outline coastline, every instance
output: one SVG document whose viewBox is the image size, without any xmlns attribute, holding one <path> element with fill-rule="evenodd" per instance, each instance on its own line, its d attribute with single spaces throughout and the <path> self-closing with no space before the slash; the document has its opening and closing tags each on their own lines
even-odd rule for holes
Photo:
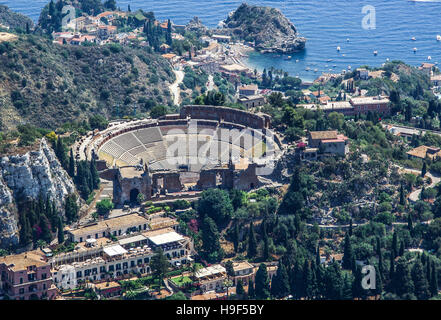
<svg viewBox="0 0 441 320">
<path fill-rule="evenodd" d="M 248 62 L 249 54 L 249 53 L 253 53 L 258 52 L 258 51 L 251 47 L 243 44 L 241 43 L 237 43 L 232 45 L 231 46 L 231 50 L 235 51 L 236 55 L 241 56 L 237 59 L 237 63 L 242 66 L 247 68 L 253 71 L 256 70 L 258 75 L 261 76 L 262 73 L 256 68 L 257 67 L 252 65 Z"/>
</svg>

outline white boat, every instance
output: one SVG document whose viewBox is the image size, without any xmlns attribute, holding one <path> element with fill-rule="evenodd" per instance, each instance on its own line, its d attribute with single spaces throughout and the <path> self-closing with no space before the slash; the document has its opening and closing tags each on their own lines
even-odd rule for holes
<svg viewBox="0 0 441 320">
<path fill-rule="evenodd" d="M 431 60 L 432 59 L 431 56 L 427 56 L 429 57 L 426 59 Z"/>
<path fill-rule="evenodd" d="M 412 41 L 416 41 L 416 38 L 414 37 L 411 38 Z"/>
<path fill-rule="evenodd" d="M 378 55 L 378 51 L 376 49 L 373 53 L 375 56 Z"/>
<path fill-rule="evenodd" d="M 351 66 L 348 66 L 348 70 L 351 70 Z"/>
<path fill-rule="evenodd" d="M 441 35 L 437 35 L 437 38 L 436 36 L 437 41 L 441 41 Z"/>
<path fill-rule="evenodd" d="M 319 69 L 314 69 L 314 72 L 317 72 L 318 70 Z"/>
<path fill-rule="evenodd" d="M 391 60 L 388 58 L 386 58 L 386 61 L 389 62 Z"/>
<path fill-rule="evenodd" d="M 296 63 L 300 62 L 299 61 L 299 59 L 296 59 Z"/>
<path fill-rule="evenodd" d="M 347 38 L 346 41 L 349 42 L 349 38 Z"/>
<path fill-rule="evenodd" d="M 414 53 L 415 52 L 418 50 L 415 46 L 413 49 Z"/>
<path fill-rule="evenodd" d="M 310 69 L 310 67 L 306 67 L 306 69 L 304 70 L 309 71 Z"/>
<path fill-rule="evenodd" d="M 340 51 L 341 50 L 340 46 L 337 46 L 337 51 Z"/>
</svg>

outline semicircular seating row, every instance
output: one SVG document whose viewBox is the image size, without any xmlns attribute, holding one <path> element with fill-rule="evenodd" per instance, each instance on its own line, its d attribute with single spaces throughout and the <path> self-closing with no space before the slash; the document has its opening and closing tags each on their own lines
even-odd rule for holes
<svg viewBox="0 0 441 320">
<path fill-rule="evenodd" d="M 235 133 L 231 138 L 220 129 L 207 126 L 198 128 L 198 134 L 188 133 L 187 126 L 163 126 L 140 129 L 128 132 L 117 136 L 103 144 L 98 153 L 99 157 L 104 160 L 111 166 L 115 165 L 119 167 L 139 164 L 142 158 L 144 163 L 150 163 L 153 170 L 169 169 L 173 169 L 177 166 L 169 166 L 165 160 L 168 157 L 178 157 L 177 151 L 173 154 L 167 154 L 167 149 L 174 144 L 184 144 L 187 146 L 197 141 L 197 151 L 196 155 L 206 154 L 213 159 L 228 159 L 228 153 L 238 154 L 242 157 L 250 156 L 253 151 L 261 142 L 252 138 L 252 131 L 243 131 Z M 186 156 L 189 157 L 189 151 L 186 149 Z"/>
</svg>

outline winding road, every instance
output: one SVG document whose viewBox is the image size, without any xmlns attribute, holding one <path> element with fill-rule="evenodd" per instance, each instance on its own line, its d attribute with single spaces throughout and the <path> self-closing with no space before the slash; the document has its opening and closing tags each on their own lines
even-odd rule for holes
<svg viewBox="0 0 441 320">
<path fill-rule="evenodd" d="M 430 185 L 426 186 L 429 188 L 432 188 L 441 181 L 441 177 L 433 175 L 432 173 L 428 172 L 427 172 L 425 177 L 429 177 L 432 181 Z M 414 202 L 418 201 L 422 190 L 422 188 L 420 188 L 413 191 L 409 194 L 408 199 L 413 202 Z M 397 167 L 402 171 L 413 174 L 420 175 L 421 174 L 421 170 L 412 169 L 403 167 L 402 166 L 394 165 Z"/>
<path fill-rule="evenodd" d="M 180 94 L 181 90 L 179 86 L 183 81 L 185 74 L 182 70 L 173 70 L 176 76 L 176 80 L 169 88 L 173 96 L 174 101 L 173 99 L 175 105 L 179 105 L 181 102 L 181 98 Z"/>
<path fill-rule="evenodd" d="M 425 176 L 431 178 L 432 183 L 426 187 L 432 188 L 436 185 L 441 181 L 441 177 L 436 176 L 429 172 L 427 172 Z M 413 191 L 409 194 L 408 199 L 413 202 L 418 201 L 422 190 L 422 187 Z M 344 225 L 338 225 L 333 224 L 329 225 L 317 225 L 321 228 L 326 229 L 349 228 L 350 224 Z M 419 175 L 421 174 L 421 170 L 412 169 L 403 167 L 396 164 L 394 166 L 398 167 L 401 171 L 414 174 Z M 353 223 L 353 227 L 365 225 L 369 223 L 369 221 L 361 223 Z M 392 225 L 406 225 L 408 222 L 393 222 Z M 422 224 L 429 224 L 434 220 L 430 220 L 426 221 L 419 222 Z M 306 224 L 308 226 L 312 228 L 313 224 Z"/>
<path fill-rule="evenodd" d="M 208 77 L 207 87 L 207 91 L 211 91 L 214 90 L 214 79 L 212 74 L 211 73 Z"/>
</svg>

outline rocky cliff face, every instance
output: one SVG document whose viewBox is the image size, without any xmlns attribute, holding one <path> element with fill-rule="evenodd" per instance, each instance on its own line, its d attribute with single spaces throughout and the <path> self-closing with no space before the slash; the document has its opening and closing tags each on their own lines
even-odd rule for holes
<svg viewBox="0 0 441 320">
<path fill-rule="evenodd" d="M 65 196 L 75 192 L 75 187 L 71 179 L 61 165 L 52 149 L 47 144 L 43 138 L 38 150 L 29 152 L 23 155 L 4 157 L 0 158 L 0 246 L 6 246 L 13 245 L 18 243 L 18 229 L 17 225 L 18 217 L 16 206 L 16 202 L 20 200 L 31 199 L 37 199 L 41 193 L 45 198 L 48 194 L 60 210 L 63 206 Z"/>
<path fill-rule="evenodd" d="M 296 28 L 278 9 L 266 7 L 252 6 L 244 3 L 223 22 L 223 29 L 219 30 L 220 32 L 232 35 L 250 42 L 255 41 L 255 48 L 262 52 L 270 52 L 289 53 L 305 49 L 306 39 L 300 36 Z"/>
<path fill-rule="evenodd" d="M 197 17 L 195 15 L 192 20 L 191 19 L 185 27 L 186 31 L 193 32 L 201 33 L 204 34 L 208 31 L 207 27 L 203 25 L 201 20 Z"/>
<path fill-rule="evenodd" d="M 18 244 L 19 238 L 17 220 L 17 212 L 12 194 L 10 190 L 6 185 L 2 178 L 0 176 L 0 247 L 6 247 L 13 246 Z"/>
</svg>

